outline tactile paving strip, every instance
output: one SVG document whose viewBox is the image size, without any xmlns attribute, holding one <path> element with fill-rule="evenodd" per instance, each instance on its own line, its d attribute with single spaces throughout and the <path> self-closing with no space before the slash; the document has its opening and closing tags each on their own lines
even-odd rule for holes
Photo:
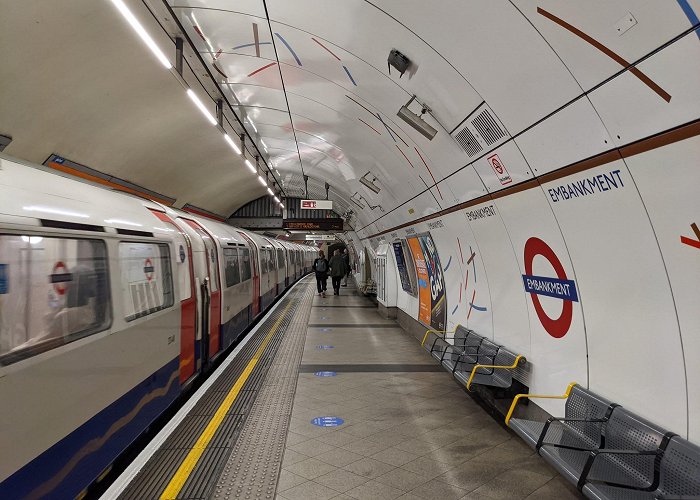
<svg viewBox="0 0 700 500">
<path fill-rule="evenodd" d="M 308 322 L 310 307 L 305 307 L 312 297 L 310 280 L 306 279 L 284 298 L 279 307 L 269 316 L 232 363 L 164 443 L 160 450 L 153 455 L 122 493 L 119 498 L 138 499 L 159 498 L 176 471 L 224 399 L 277 321 L 281 321 L 244 386 L 177 496 L 178 499 L 200 499 L 211 498 L 216 481 L 231 453 L 240 448 L 240 435 L 249 416 L 253 415 L 253 422 L 258 420 L 255 401 L 261 397 L 266 398 L 263 385 L 268 372 L 277 370 L 282 360 L 277 358 L 277 354 L 286 359 L 286 349 L 278 349 L 288 334 L 298 331 L 297 311 L 304 319 L 304 324 Z M 287 411 L 287 422 L 291 408 L 291 399 Z M 286 437 L 286 428 L 281 445 Z"/>
<path fill-rule="evenodd" d="M 304 345 L 313 294 L 309 292 L 299 299 L 297 311 L 287 328 L 285 335 L 252 407 L 249 418 L 240 434 L 234 450 L 224 468 L 213 495 L 214 499 L 274 499 L 291 416 L 294 396 Z"/>
</svg>

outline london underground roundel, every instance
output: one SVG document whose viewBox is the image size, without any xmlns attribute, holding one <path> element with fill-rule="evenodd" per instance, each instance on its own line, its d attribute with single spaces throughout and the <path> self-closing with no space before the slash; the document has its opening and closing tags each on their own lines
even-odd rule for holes
<svg viewBox="0 0 700 500">
<path fill-rule="evenodd" d="M 566 335 L 571 325 L 573 314 L 573 302 L 578 302 L 578 297 L 575 281 L 568 278 L 561 262 L 553 250 L 542 239 L 532 237 L 527 240 L 524 249 L 524 263 L 526 275 L 522 275 L 525 291 L 529 293 L 536 313 L 544 329 L 554 338 L 561 338 Z M 561 315 L 557 318 L 551 318 L 543 308 L 539 299 L 539 295 L 561 299 L 563 305 Z M 554 270 L 555 277 L 533 275 L 533 260 L 538 255 L 544 257 L 551 265 Z"/>
</svg>

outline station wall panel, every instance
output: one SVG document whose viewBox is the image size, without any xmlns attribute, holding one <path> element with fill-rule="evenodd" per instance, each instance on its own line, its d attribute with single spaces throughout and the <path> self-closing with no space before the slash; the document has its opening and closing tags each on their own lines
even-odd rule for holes
<svg viewBox="0 0 700 500">
<path fill-rule="evenodd" d="M 691 441 L 700 442 L 700 365 L 698 358 L 700 350 L 700 242 L 694 247 L 692 241 L 700 239 L 690 224 L 700 225 L 700 170 L 698 166 L 698 153 L 700 149 L 700 137 L 696 136 L 664 147 L 629 157 L 625 159 L 652 224 L 668 277 L 653 286 L 664 287 L 670 281 L 677 319 L 672 317 L 659 327 L 661 331 L 653 333 L 653 342 L 647 347 L 656 358 L 653 362 L 660 377 L 667 368 L 676 372 L 685 367 L 685 377 L 681 375 L 667 383 L 662 392 L 681 387 L 687 377 L 688 417 L 688 437 Z M 657 335 L 666 337 L 677 334 L 679 325 L 684 358 L 667 356 L 665 342 L 659 342 Z M 669 413 L 676 412 L 676 407 L 658 408 Z M 649 403 L 644 409 L 645 413 L 651 411 Z M 682 428 L 673 428 L 675 432 L 682 433 Z M 656 402 L 657 394 L 648 396 Z"/>
<path fill-rule="evenodd" d="M 586 341 L 581 302 L 573 300 L 573 287 L 570 282 L 566 299 L 525 292 L 525 275 L 531 276 L 540 283 L 553 279 L 577 281 L 565 242 L 542 189 L 532 188 L 513 195 L 500 198 L 494 202 L 502 217 L 514 249 L 520 271 L 518 275 L 514 275 L 510 278 L 522 287 L 528 308 L 531 339 L 532 384 L 530 388 L 531 392 L 539 394 L 561 394 L 569 382 L 575 381 L 587 385 L 588 379 Z M 563 404 L 558 400 L 543 400 L 541 406 L 552 414 L 562 414 Z"/>
<path fill-rule="evenodd" d="M 687 427 L 687 417 L 682 352 L 671 292 L 659 249 L 639 194 L 623 160 L 619 160 L 541 185 L 563 234 L 576 273 L 576 284 L 584 316 L 588 351 L 590 389 L 678 433 Z M 663 370 L 639 369 L 644 366 L 652 367 L 659 362 L 659 351 L 652 346 L 661 346 L 665 361 Z M 653 393 L 656 404 L 649 406 L 649 398 Z"/>
</svg>

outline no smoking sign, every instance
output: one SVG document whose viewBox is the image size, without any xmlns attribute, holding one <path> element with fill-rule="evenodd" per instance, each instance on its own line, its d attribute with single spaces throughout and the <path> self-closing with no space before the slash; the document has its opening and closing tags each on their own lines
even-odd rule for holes
<svg viewBox="0 0 700 500">
<path fill-rule="evenodd" d="M 505 166 L 497 154 L 494 154 L 487 158 L 487 160 L 497 177 L 501 185 L 506 185 L 512 183 L 512 179 Z"/>
</svg>

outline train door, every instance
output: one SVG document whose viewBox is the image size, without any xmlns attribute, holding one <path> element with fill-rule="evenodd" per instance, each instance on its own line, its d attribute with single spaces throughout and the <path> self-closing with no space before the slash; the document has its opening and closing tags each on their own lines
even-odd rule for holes
<svg viewBox="0 0 700 500">
<path fill-rule="evenodd" d="M 203 325 L 202 353 L 203 367 L 220 349 L 221 297 L 219 274 L 219 262 L 217 245 L 208 231 L 195 221 L 188 219 L 183 219 L 199 234 L 203 241 L 206 249 L 207 277 L 202 285 L 202 312 Z"/>
<path fill-rule="evenodd" d="M 251 304 L 251 319 L 257 316 L 260 312 L 260 276 L 257 263 L 259 254 L 257 246 L 253 240 L 246 234 L 239 231 L 239 233 L 247 242 L 250 248 L 250 262 L 252 273 L 252 278 L 253 282 Z"/>
<path fill-rule="evenodd" d="M 181 236 L 181 243 L 176 250 L 178 265 L 186 265 L 187 269 L 182 272 L 178 272 L 178 278 L 180 282 L 181 312 L 180 341 L 179 379 L 182 386 L 195 374 L 196 365 L 195 356 L 195 345 L 197 332 L 196 319 L 197 315 L 196 304 L 196 296 L 192 252 L 192 245 L 189 237 L 167 214 L 154 210 L 150 211 L 165 224 L 173 227 Z"/>
</svg>

